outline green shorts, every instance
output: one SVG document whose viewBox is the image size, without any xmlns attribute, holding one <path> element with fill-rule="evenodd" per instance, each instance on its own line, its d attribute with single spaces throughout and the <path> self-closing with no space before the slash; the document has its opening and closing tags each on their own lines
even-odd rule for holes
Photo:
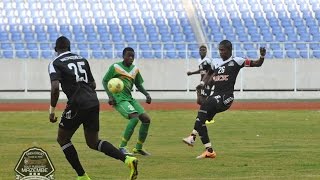
<svg viewBox="0 0 320 180">
<path fill-rule="evenodd" d="M 134 98 L 133 100 L 127 101 L 122 101 L 118 103 L 114 106 L 117 111 L 124 117 L 128 119 L 129 118 L 129 114 L 136 113 L 140 114 L 139 115 L 144 113 L 145 111 L 141 104 L 137 101 Z"/>
</svg>

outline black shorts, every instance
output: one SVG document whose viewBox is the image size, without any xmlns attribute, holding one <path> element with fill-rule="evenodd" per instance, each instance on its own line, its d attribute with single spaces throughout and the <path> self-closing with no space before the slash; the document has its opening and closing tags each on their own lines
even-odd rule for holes
<svg viewBox="0 0 320 180">
<path fill-rule="evenodd" d="M 95 132 L 99 131 L 99 105 L 91 108 L 86 109 L 82 109 L 72 108 L 72 107 L 67 105 L 67 106 L 63 113 L 62 114 L 61 120 L 58 127 L 69 130 L 74 130 L 78 129 L 81 124 L 83 124 L 83 128 L 86 130 Z"/>
<path fill-rule="evenodd" d="M 222 94 L 220 95 L 214 94 L 210 96 L 209 96 L 203 104 L 201 105 L 200 110 L 200 111 L 205 112 L 203 111 L 207 112 L 207 119 L 205 120 L 212 120 L 214 116 L 218 113 L 225 111 L 230 108 L 233 102 L 234 98 L 233 94 Z"/>
</svg>

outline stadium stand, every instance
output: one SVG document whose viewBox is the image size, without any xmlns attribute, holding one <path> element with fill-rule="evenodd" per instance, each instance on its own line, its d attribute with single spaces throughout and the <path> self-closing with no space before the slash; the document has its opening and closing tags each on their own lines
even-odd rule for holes
<svg viewBox="0 0 320 180">
<path fill-rule="evenodd" d="M 129 45 L 134 47 L 137 51 L 139 58 L 167 58 L 171 59 L 184 58 L 198 58 L 198 44 L 204 42 L 198 42 L 195 32 L 183 4 L 183 0 L 99 0 L 91 2 L 84 0 L 18 0 L 14 1 L 4 0 L 0 2 L 0 48 L 0 58 L 37 58 L 49 59 L 53 57 L 52 45 L 58 36 L 63 35 L 74 41 L 73 50 L 86 57 L 101 59 L 121 57 L 121 52 L 124 47 Z M 270 50 L 267 58 L 320 58 L 320 32 L 319 28 L 320 12 L 320 3 L 316 0 L 214 0 L 192 0 L 191 2 L 196 11 L 196 16 L 202 27 L 202 31 L 205 36 L 207 43 L 215 44 L 223 39 L 228 39 L 235 43 L 235 55 L 239 56 L 256 57 L 258 46 L 266 46 Z M 217 58 L 216 46 L 212 44 L 212 56 Z"/>
</svg>

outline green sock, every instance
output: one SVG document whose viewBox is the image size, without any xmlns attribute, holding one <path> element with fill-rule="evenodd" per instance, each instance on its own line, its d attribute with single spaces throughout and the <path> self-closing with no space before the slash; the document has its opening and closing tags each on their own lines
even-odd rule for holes
<svg viewBox="0 0 320 180">
<path fill-rule="evenodd" d="M 142 123 L 139 130 L 139 136 L 138 141 L 136 145 L 136 149 L 142 149 L 143 144 L 145 141 L 148 134 L 148 131 L 150 123 Z"/>
<path fill-rule="evenodd" d="M 133 119 L 129 119 L 129 121 L 125 130 L 123 134 L 123 136 L 121 142 L 120 147 L 124 147 L 127 146 L 127 143 L 130 139 L 134 131 L 134 129 L 139 121 L 139 119 L 137 118 L 131 118 Z"/>
</svg>

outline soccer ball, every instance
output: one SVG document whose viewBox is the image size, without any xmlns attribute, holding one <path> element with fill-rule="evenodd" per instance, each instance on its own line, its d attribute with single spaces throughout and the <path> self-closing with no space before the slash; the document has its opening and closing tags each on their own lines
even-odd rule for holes
<svg viewBox="0 0 320 180">
<path fill-rule="evenodd" d="M 117 78 L 113 78 L 109 80 L 108 85 L 108 87 L 107 85 L 109 91 L 112 93 L 118 93 L 122 91 L 124 87 L 123 81 L 121 79 Z"/>
</svg>

